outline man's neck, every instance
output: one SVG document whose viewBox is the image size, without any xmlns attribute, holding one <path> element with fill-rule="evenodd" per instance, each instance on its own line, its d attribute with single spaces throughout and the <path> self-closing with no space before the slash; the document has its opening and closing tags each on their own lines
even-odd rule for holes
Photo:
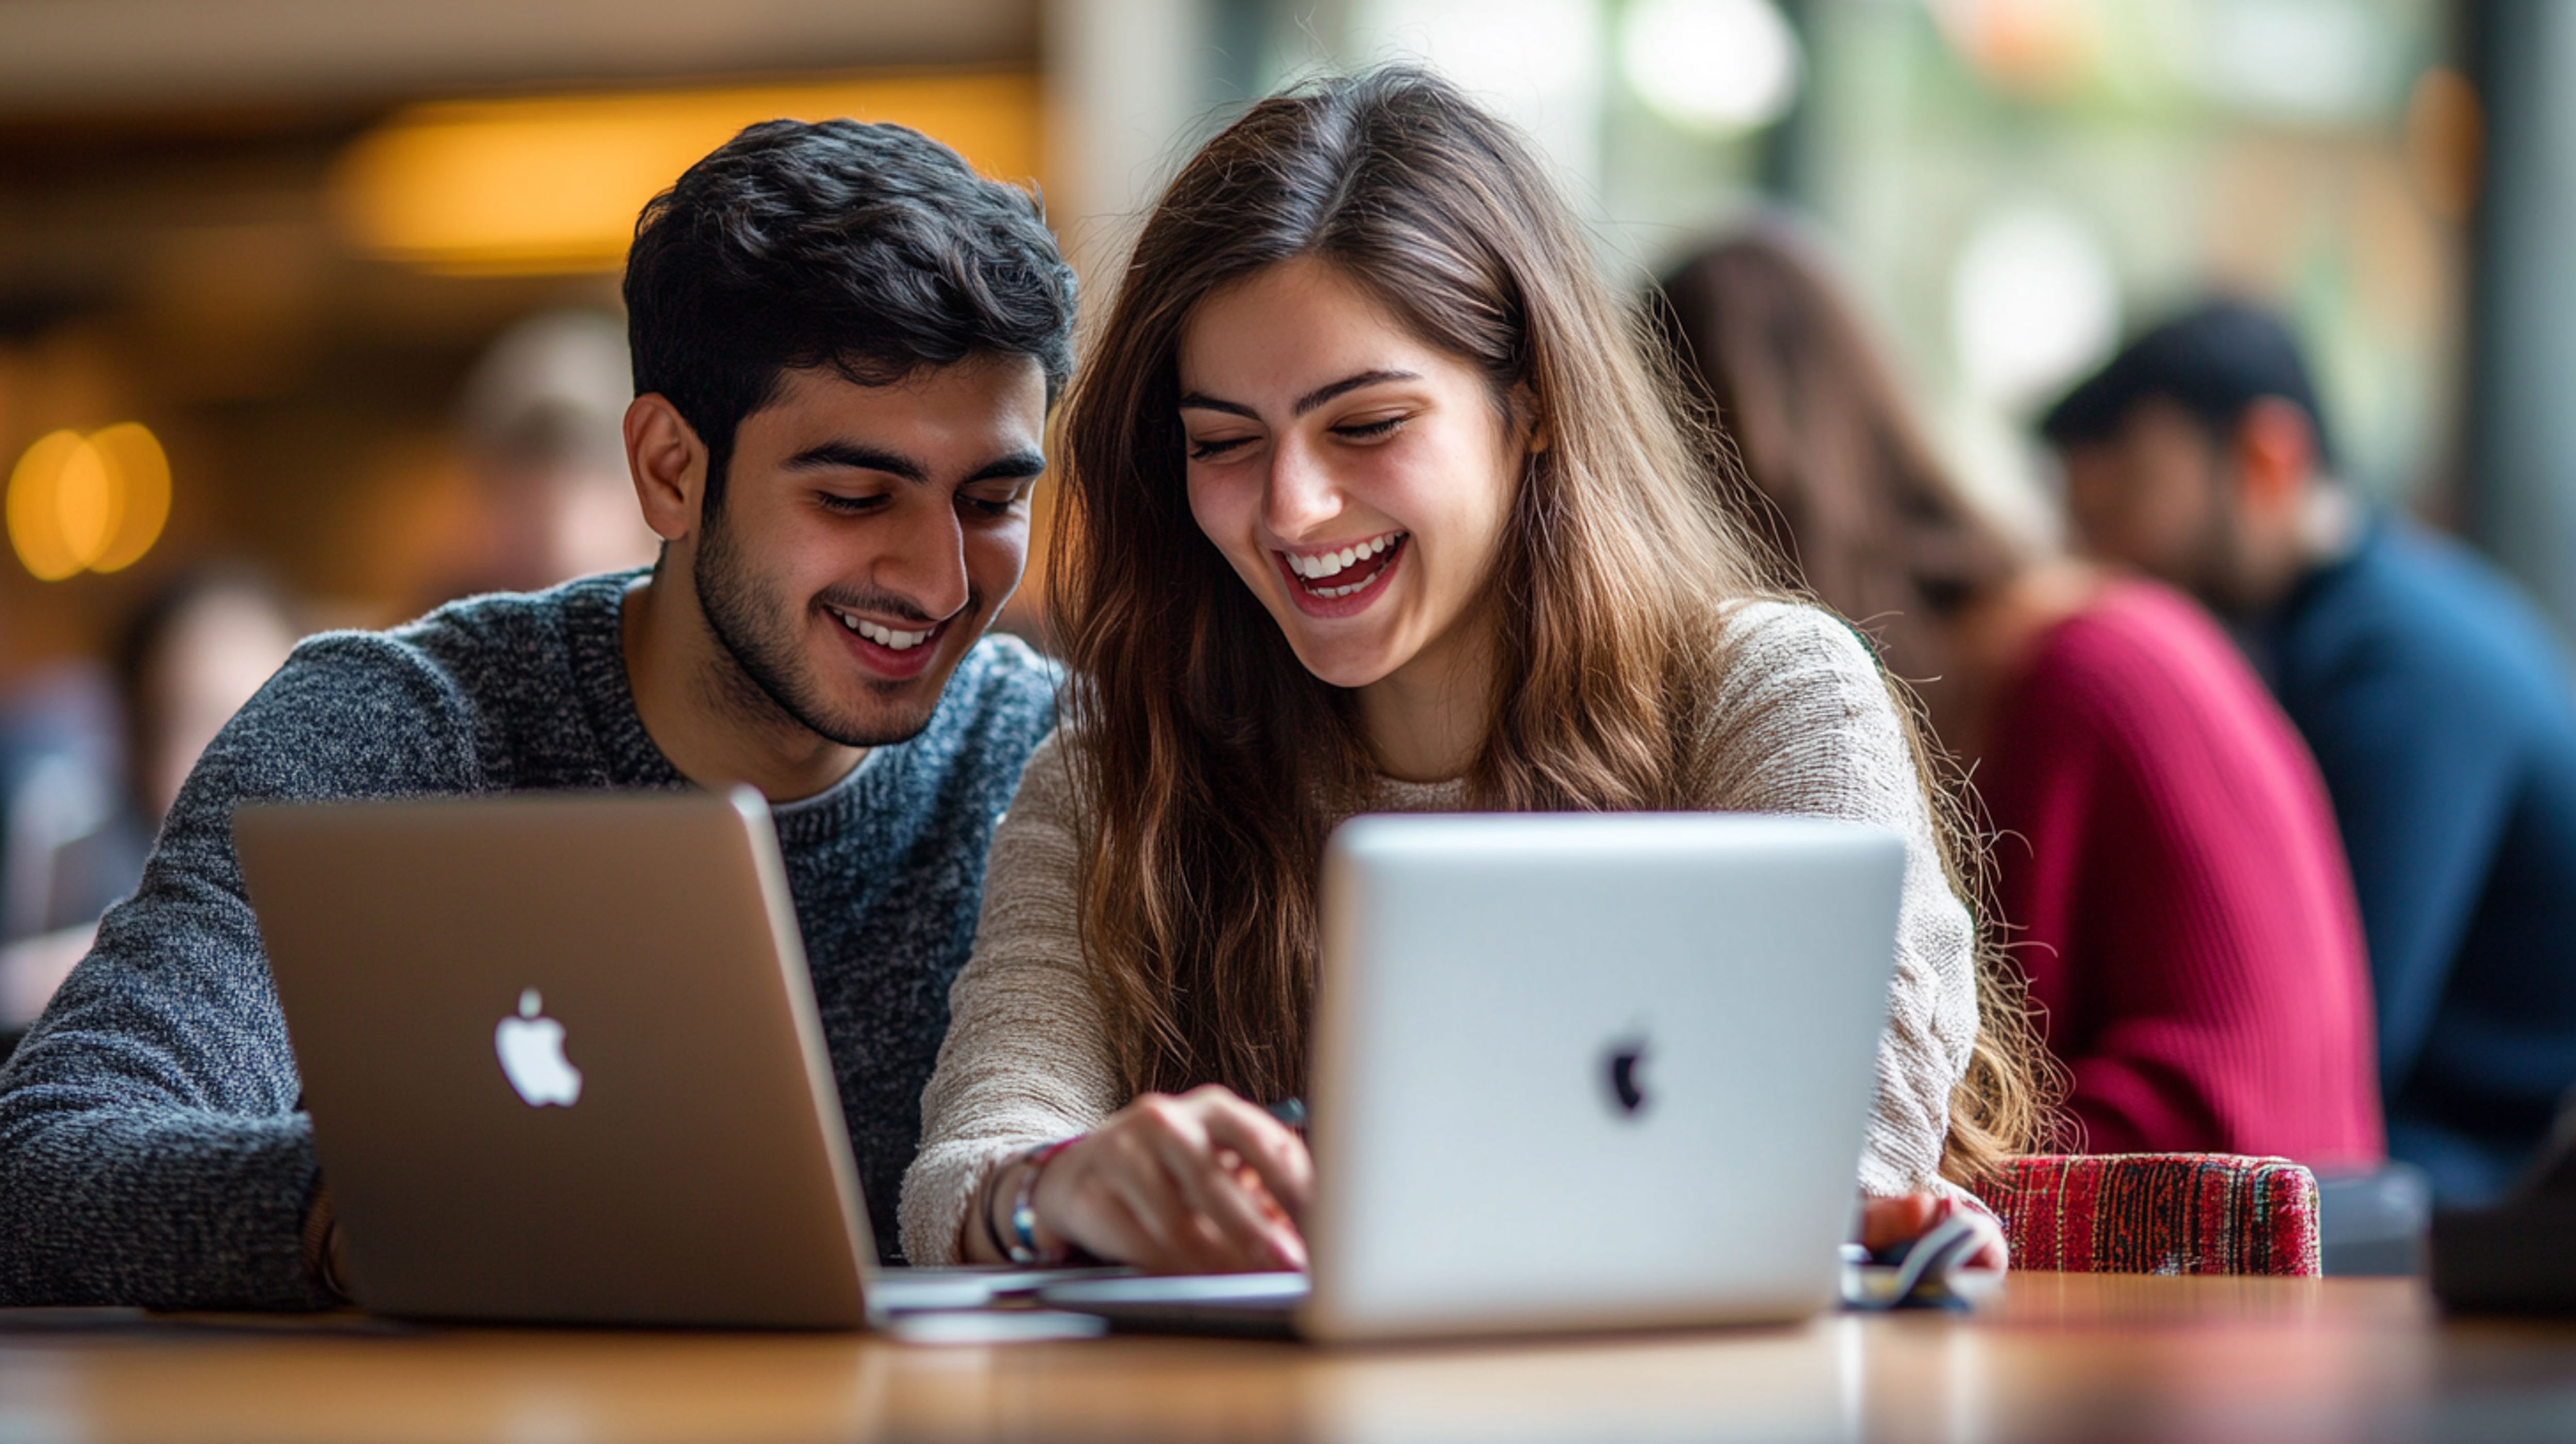
<svg viewBox="0 0 2576 1444">
<path fill-rule="evenodd" d="M 2340 562 L 2360 546 L 2367 522 L 2364 506 L 2345 485 L 2323 478 L 2311 487 L 2300 517 L 2301 539 L 2306 564 L 2302 572 Z"/>
<path fill-rule="evenodd" d="M 711 788 L 749 783 L 773 803 L 795 801 L 825 791 L 846 777 L 865 756 L 865 749 L 846 747 L 817 734 L 785 714 L 742 671 L 718 641 L 699 608 L 686 574 L 667 557 L 650 575 L 628 587 L 621 610 L 622 651 L 636 707 L 649 736 L 675 768 L 694 783 Z"/>
<path fill-rule="evenodd" d="M 2326 477 L 2317 477 L 2299 498 L 2295 510 L 2248 540 L 2253 543 L 2241 562 L 2234 611 L 2245 616 L 2260 615 L 2280 605 L 2310 573 L 2345 559 L 2360 543 L 2367 522 L 2363 507 L 2348 489 Z"/>
</svg>

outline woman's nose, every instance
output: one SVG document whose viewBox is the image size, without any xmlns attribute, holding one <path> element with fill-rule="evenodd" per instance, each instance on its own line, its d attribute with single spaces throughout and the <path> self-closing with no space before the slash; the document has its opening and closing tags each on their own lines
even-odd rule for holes
<svg viewBox="0 0 2576 1444">
<path fill-rule="evenodd" d="M 1264 495 L 1264 525 L 1275 535 L 1288 541 L 1310 536 L 1316 528 L 1333 520 L 1343 509 L 1341 496 L 1331 477 L 1307 448 L 1292 442 L 1274 448 Z"/>
</svg>

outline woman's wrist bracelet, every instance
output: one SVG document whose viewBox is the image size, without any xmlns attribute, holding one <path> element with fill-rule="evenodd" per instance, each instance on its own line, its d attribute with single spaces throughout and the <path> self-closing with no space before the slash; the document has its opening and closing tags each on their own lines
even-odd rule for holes
<svg viewBox="0 0 2576 1444">
<path fill-rule="evenodd" d="M 995 1207 L 1003 1178 L 1011 1164 L 1007 1162 L 987 1174 L 974 1196 L 974 1204 L 980 1216 L 983 1232 L 993 1257 L 998 1260 L 1009 1260 L 1010 1254 L 995 1218 Z"/>
<path fill-rule="evenodd" d="M 1068 1251 L 1063 1248 L 1041 1250 L 1036 1235 L 1035 1192 L 1046 1162 L 1083 1139 L 1081 1134 L 1026 1150 L 1019 1159 L 1024 1166 L 1010 1218 L 1010 1237 L 1000 1241 L 1006 1258 L 1019 1267 L 1054 1267 L 1063 1264 Z M 987 1224 L 991 1224 L 991 1213 L 987 1210 Z"/>
</svg>

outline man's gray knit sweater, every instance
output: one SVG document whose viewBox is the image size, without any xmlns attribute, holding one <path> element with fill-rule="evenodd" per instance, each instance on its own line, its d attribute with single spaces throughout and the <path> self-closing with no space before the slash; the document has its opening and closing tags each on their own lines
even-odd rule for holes
<svg viewBox="0 0 2576 1444">
<path fill-rule="evenodd" d="M 315 1154 L 292 1055 L 232 846 L 231 813 L 239 801 L 602 789 L 669 789 L 688 785 L 645 733 L 624 669 L 619 617 L 628 575 L 587 578 L 542 594 L 477 597 L 388 633 L 334 633 L 311 639 L 209 747 L 168 818 L 137 895 L 106 914 L 97 943 L 0 1076 L 0 1303 L 122 1303 L 169 1307 L 295 1308 L 331 1303 L 304 1263 L 299 1234 L 316 1182 Z M 949 984 L 970 954 L 989 838 L 1030 753 L 1052 726 L 1056 671 L 1016 640 L 985 639 L 960 664 L 928 729 L 908 743 L 876 749 L 839 785 L 774 813 L 867 1204 L 882 1249 L 897 1239 L 896 1194 L 919 1141 L 920 1098 L 947 1026 Z"/>
</svg>

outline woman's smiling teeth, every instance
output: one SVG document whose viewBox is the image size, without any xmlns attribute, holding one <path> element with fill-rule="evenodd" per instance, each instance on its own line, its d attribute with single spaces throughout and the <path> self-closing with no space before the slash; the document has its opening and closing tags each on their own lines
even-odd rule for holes
<svg viewBox="0 0 2576 1444">
<path fill-rule="evenodd" d="M 1335 551 L 1309 555 L 1283 551 L 1282 556 L 1291 572 L 1306 582 L 1309 590 L 1320 597 L 1335 598 L 1354 594 L 1373 580 L 1377 569 L 1372 569 L 1369 576 L 1343 586 L 1319 586 L 1317 582 L 1334 577 L 1363 562 L 1384 554 L 1409 535 L 1399 530 Z"/>
<path fill-rule="evenodd" d="M 936 629 L 917 631 L 908 631 L 893 629 L 831 609 L 827 609 L 845 628 L 891 650 L 904 651 L 920 646 L 933 636 Z"/>
</svg>

